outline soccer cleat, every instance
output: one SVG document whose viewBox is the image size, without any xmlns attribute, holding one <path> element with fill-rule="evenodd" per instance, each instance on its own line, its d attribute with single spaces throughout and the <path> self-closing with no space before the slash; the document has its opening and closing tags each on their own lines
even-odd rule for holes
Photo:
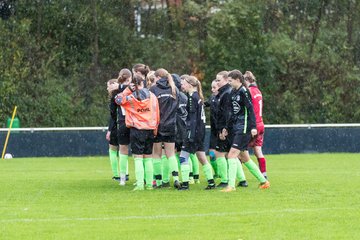
<svg viewBox="0 0 360 240">
<path fill-rule="evenodd" d="M 228 186 L 228 183 L 227 183 L 222 182 L 218 184 L 217 187 L 220 188 L 224 188 Z"/>
<path fill-rule="evenodd" d="M 194 184 L 195 182 L 193 178 L 190 178 L 189 180 L 189 184 Z"/>
<path fill-rule="evenodd" d="M 246 180 L 244 181 L 240 181 L 237 186 L 240 187 L 248 187 L 248 184 Z"/>
<path fill-rule="evenodd" d="M 216 188 L 216 185 L 214 184 L 210 184 L 204 189 L 207 190 L 211 190 Z"/>
<path fill-rule="evenodd" d="M 120 181 L 119 185 L 121 186 L 125 186 L 125 180 L 120 179 Z"/>
<path fill-rule="evenodd" d="M 129 181 L 129 174 L 126 174 L 126 181 Z"/>
<path fill-rule="evenodd" d="M 177 180 L 174 181 L 174 186 L 176 189 L 180 189 L 181 187 L 181 185 L 179 181 Z"/>
<path fill-rule="evenodd" d="M 161 189 L 162 187 L 162 185 L 157 185 L 152 188 L 156 189 Z"/>
<path fill-rule="evenodd" d="M 186 190 L 184 191 L 189 190 L 189 186 L 181 186 L 182 187 L 178 188 L 179 191 L 183 191 Z"/>
<path fill-rule="evenodd" d="M 231 192 L 236 191 L 236 188 L 230 186 L 226 186 L 228 187 L 222 189 L 221 192 Z"/>
<path fill-rule="evenodd" d="M 259 187 L 261 189 L 266 189 L 270 187 L 270 182 L 268 181 L 265 182 L 260 184 Z"/>
<path fill-rule="evenodd" d="M 170 187 L 170 183 L 168 182 L 165 183 L 164 181 L 162 184 L 162 188 L 169 188 Z"/>
<path fill-rule="evenodd" d="M 144 190 L 144 187 L 142 186 L 137 186 L 131 191 L 140 191 Z"/>
<path fill-rule="evenodd" d="M 120 181 L 120 177 L 116 177 L 114 176 L 113 175 L 112 180 L 116 181 Z"/>
</svg>

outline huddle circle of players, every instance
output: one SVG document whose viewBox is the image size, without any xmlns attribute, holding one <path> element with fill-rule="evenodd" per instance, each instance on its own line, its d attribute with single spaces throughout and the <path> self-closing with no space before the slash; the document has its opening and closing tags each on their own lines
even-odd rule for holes
<svg viewBox="0 0 360 240">
<path fill-rule="evenodd" d="M 118 181 L 121 186 L 125 186 L 128 179 L 128 154 L 130 146 L 134 161 L 136 182 L 133 191 L 158 189 L 173 187 L 179 190 L 189 190 L 189 184 L 200 184 L 199 177 L 199 162 L 202 166 L 203 173 L 207 181 L 206 191 L 219 188 L 224 192 L 236 191 L 236 187 L 248 187 L 243 169 L 244 165 L 259 182 L 259 189 L 266 189 L 270 187 L 266 172 L 266 162 L 261 149 L 263 143 L 264 125 L 262 118 L 262 95 L 256 84 L 255 76 L 248 70 L 244 75 L 238 70 L 222 71 L 217 74 L 211 85 L 212 95 L 205 101 L 203 95 L 201 83 L 195 76 L 172 74 L 162 68 L 153 71 L 147 66 L 143 64 L 135 64 L 131 70 L 125 68 L 120 71 L 117 79 L 111 79 L 107 82 L 110 116 L 106 138 L 109 142 L 109 157 L 114 180 Z M 210 120 L 211 130 L 209 150 L 209 162 L 205 152 L 205 114 L 204 107 L 208 107 L 210 111 Z M 253 148 L 259 166 L 252 161 L 249 155 L 248 148 Z"/>
</svg>

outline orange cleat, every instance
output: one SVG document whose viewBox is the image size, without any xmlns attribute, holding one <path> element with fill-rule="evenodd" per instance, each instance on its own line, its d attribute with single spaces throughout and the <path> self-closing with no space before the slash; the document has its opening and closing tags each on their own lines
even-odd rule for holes
<svg viewBox="0 0 360 240">
<path fill-rule="evenodd" d="M 220 191 L 223 192 L 231 192 L 236 191 L 236 188 L 229 186 L 228 186 L 224 188 Z"/>
<path fill-rule="evenodd" d="M 259 187 L 261 189 L 265 189 L 270 188 L 270 182 L 268 181 L 265 182 L 260 184 Z"/>
</svg>

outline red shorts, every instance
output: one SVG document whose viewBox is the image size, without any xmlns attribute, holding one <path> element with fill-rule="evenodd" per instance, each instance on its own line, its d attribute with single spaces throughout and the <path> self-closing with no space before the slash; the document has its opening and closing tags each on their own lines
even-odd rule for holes
<svg viewBox="0 0 360 240">
<path fill-rule="evenodd" d="M 256 146 L 258 146 L 262 147 L 263 143 L 264 135 L 264 124 L 262 123 L 257 123 L 257 132 L 258 132 L 256 136 L 251 140 L 248 146 L 248 147 L 252 148 Z"/>
</svg>

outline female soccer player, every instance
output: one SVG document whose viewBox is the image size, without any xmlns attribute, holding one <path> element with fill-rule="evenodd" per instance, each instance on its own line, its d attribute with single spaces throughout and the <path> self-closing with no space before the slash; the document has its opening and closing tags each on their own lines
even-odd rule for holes
<svg viewBox="0 0 360 240">
<path fill-rule="evenodd" d="M 262 149 L 263 142 L 264 136 L 264 124 L 262 114 L 263 105 L 263 101 L 262 94 L 258 87 L 256 83 L 256 79 L 252 72 L 246 71 L 244 75 L 245 83 L 249 90 L 251 94 L 252 104 L 253 104 L 256 121 L 257 135 L 252 140 L 249 145 L 249 147 L 253 148 L 255 156 L 257 158 L 260 170 L 264 177 L 267 178 L 266 167 L 266 160 L 263 154 Z"/>
<path fill-rule="evenodd" d="M 178 174 L 178 167 L 175 155 L 176 126 L 176 114 L 178 106 L 179 92 L 175 85 L 173 78 L 165 69 L 161 68 L 155 71 L 155 84 L 149 89 L 158 98 L 160 113 L 160 121 L 158 129 L 158 134 L 154 140 L 153 153 L 153 157 L 154 171 L 157 187 L 162 187 L 162 145 L 164 145 L 165 154 L 169 162 L 169 170 L 172 174 L 174 181 L 174 187 L 179 188 L 180 186 Z"/>
<path fill-rule="evenodd" d="M 128 146 L 130 142 L 130 130 L 126 127 L 125 118 L 125 111 L 123 107 L 119 106 L 117 113 L 118 135 L 119 152 L 120 174 L 120 186 L 124 186 L 126 181 L 128 168 L 128 150 L 129 152 Z M 129 69 L 123 68 L 119 73 L 117 81 L 119 84 L 119 93 L 123 92 L 132 80 L 132 74 Z"/>
<path fill-rule="evenodd" d="M 187 113 L 188 111 L 186 122 L 187 126 L 187 135 L 183 144 L 182 149 L 180 154 L 180 158 L 182 178 L 182 185 L 180 190 L 189 190 L 189 174 L 190 170 L 189 165 L 189 155 L 192 153 L 196 153 L 197 156 L 202 165 L 203 170 L 208 182 L 208 186 L 205 189 L 207 190 L 215 188 L 215 184 L 212 171 L 211 166 L 207 160 L 205 153 L 204 141 L 205 135 L 205 115 L 203 105 L 203 98 L 201 84 L 197 78 L 193 76 L 183 77 L 181 84 L 182 90 L 188 94 Z"/>
<path fill-rule="evenodd" d="M 144 86 L 145 88 L 149 88 L 151 87 L 147 86 L 147 76 L 150 71 L 150 70 L 149 66 L 148 66 L 144 64 L 138 63 L 133 66 L 132 71 L 134 75 L 136 74 L 141 76 L 144 80 Z"/>
<path fill-rule="evenodd" d="M 135 75 L 130 84 L 129 87 L 115 97 L 115 102 L 120 105 L 125 109 L 125 118 L 126 126 L 130 128 L 130 137 L 131 147 L 134 158 L 135 164 L 136 186 L 133 190 L 144 190 L 144 173 L 145 175 L 146 189 L 152 189 L 153 172 L 152 153 L 154 136 L 156 136 L 160 118 L 157 97 L 146 88 L 144 88 L 144 79 L 139 75 Z"/>
<path fill-rule="evenodd" d="M 110 115 L 108 127 L 108 130 L 106 134 L 106 139 L 109 143 L 109 157 L 112 171 L 113 175 L 112 179 L 118 181 L 120 180 L 119 173 L 118 151 L 117 124 L 117 106 L 114 101 L 115 96 L 120 92 L 117 89 L 113 90 L 111 89 L 111 85 L 115 83 L 118 79 L 112 79 L 107 82 L 107 88 L 109 96 L 109 105 Z"/>
<path fill-rule="evenodd" d="M 264 189 L 269 188 L 270 184 L 261 173 L 258 167 L 250 158 L 248 151 L 248 145 L 252 137 L 256 136 L 257 132 L 254 112 L 251 100 L 251 96 L 245 85 L 243 74 L 238 70 L 232 70 L 228 76 L 229 82 L 232 88 L 231 97 L 232 114 L 231 121 L 231 125 L 223 129 L 219 136 L 221 139 L 225 139 L 229 135 L 228 132 L 231 128 L 232 134 L 232 143 L 231 148 L 228 154 L 229 178 L 228 186 L 221 191 L 228 192 L 235 191 L 235 182 L 237 167 L 237 161 L 239 161 L 238 157 L 240 156 L 240 158 L 244 164 L 249 170 L 260 182 L 259 188 Z"/>
</svg>

